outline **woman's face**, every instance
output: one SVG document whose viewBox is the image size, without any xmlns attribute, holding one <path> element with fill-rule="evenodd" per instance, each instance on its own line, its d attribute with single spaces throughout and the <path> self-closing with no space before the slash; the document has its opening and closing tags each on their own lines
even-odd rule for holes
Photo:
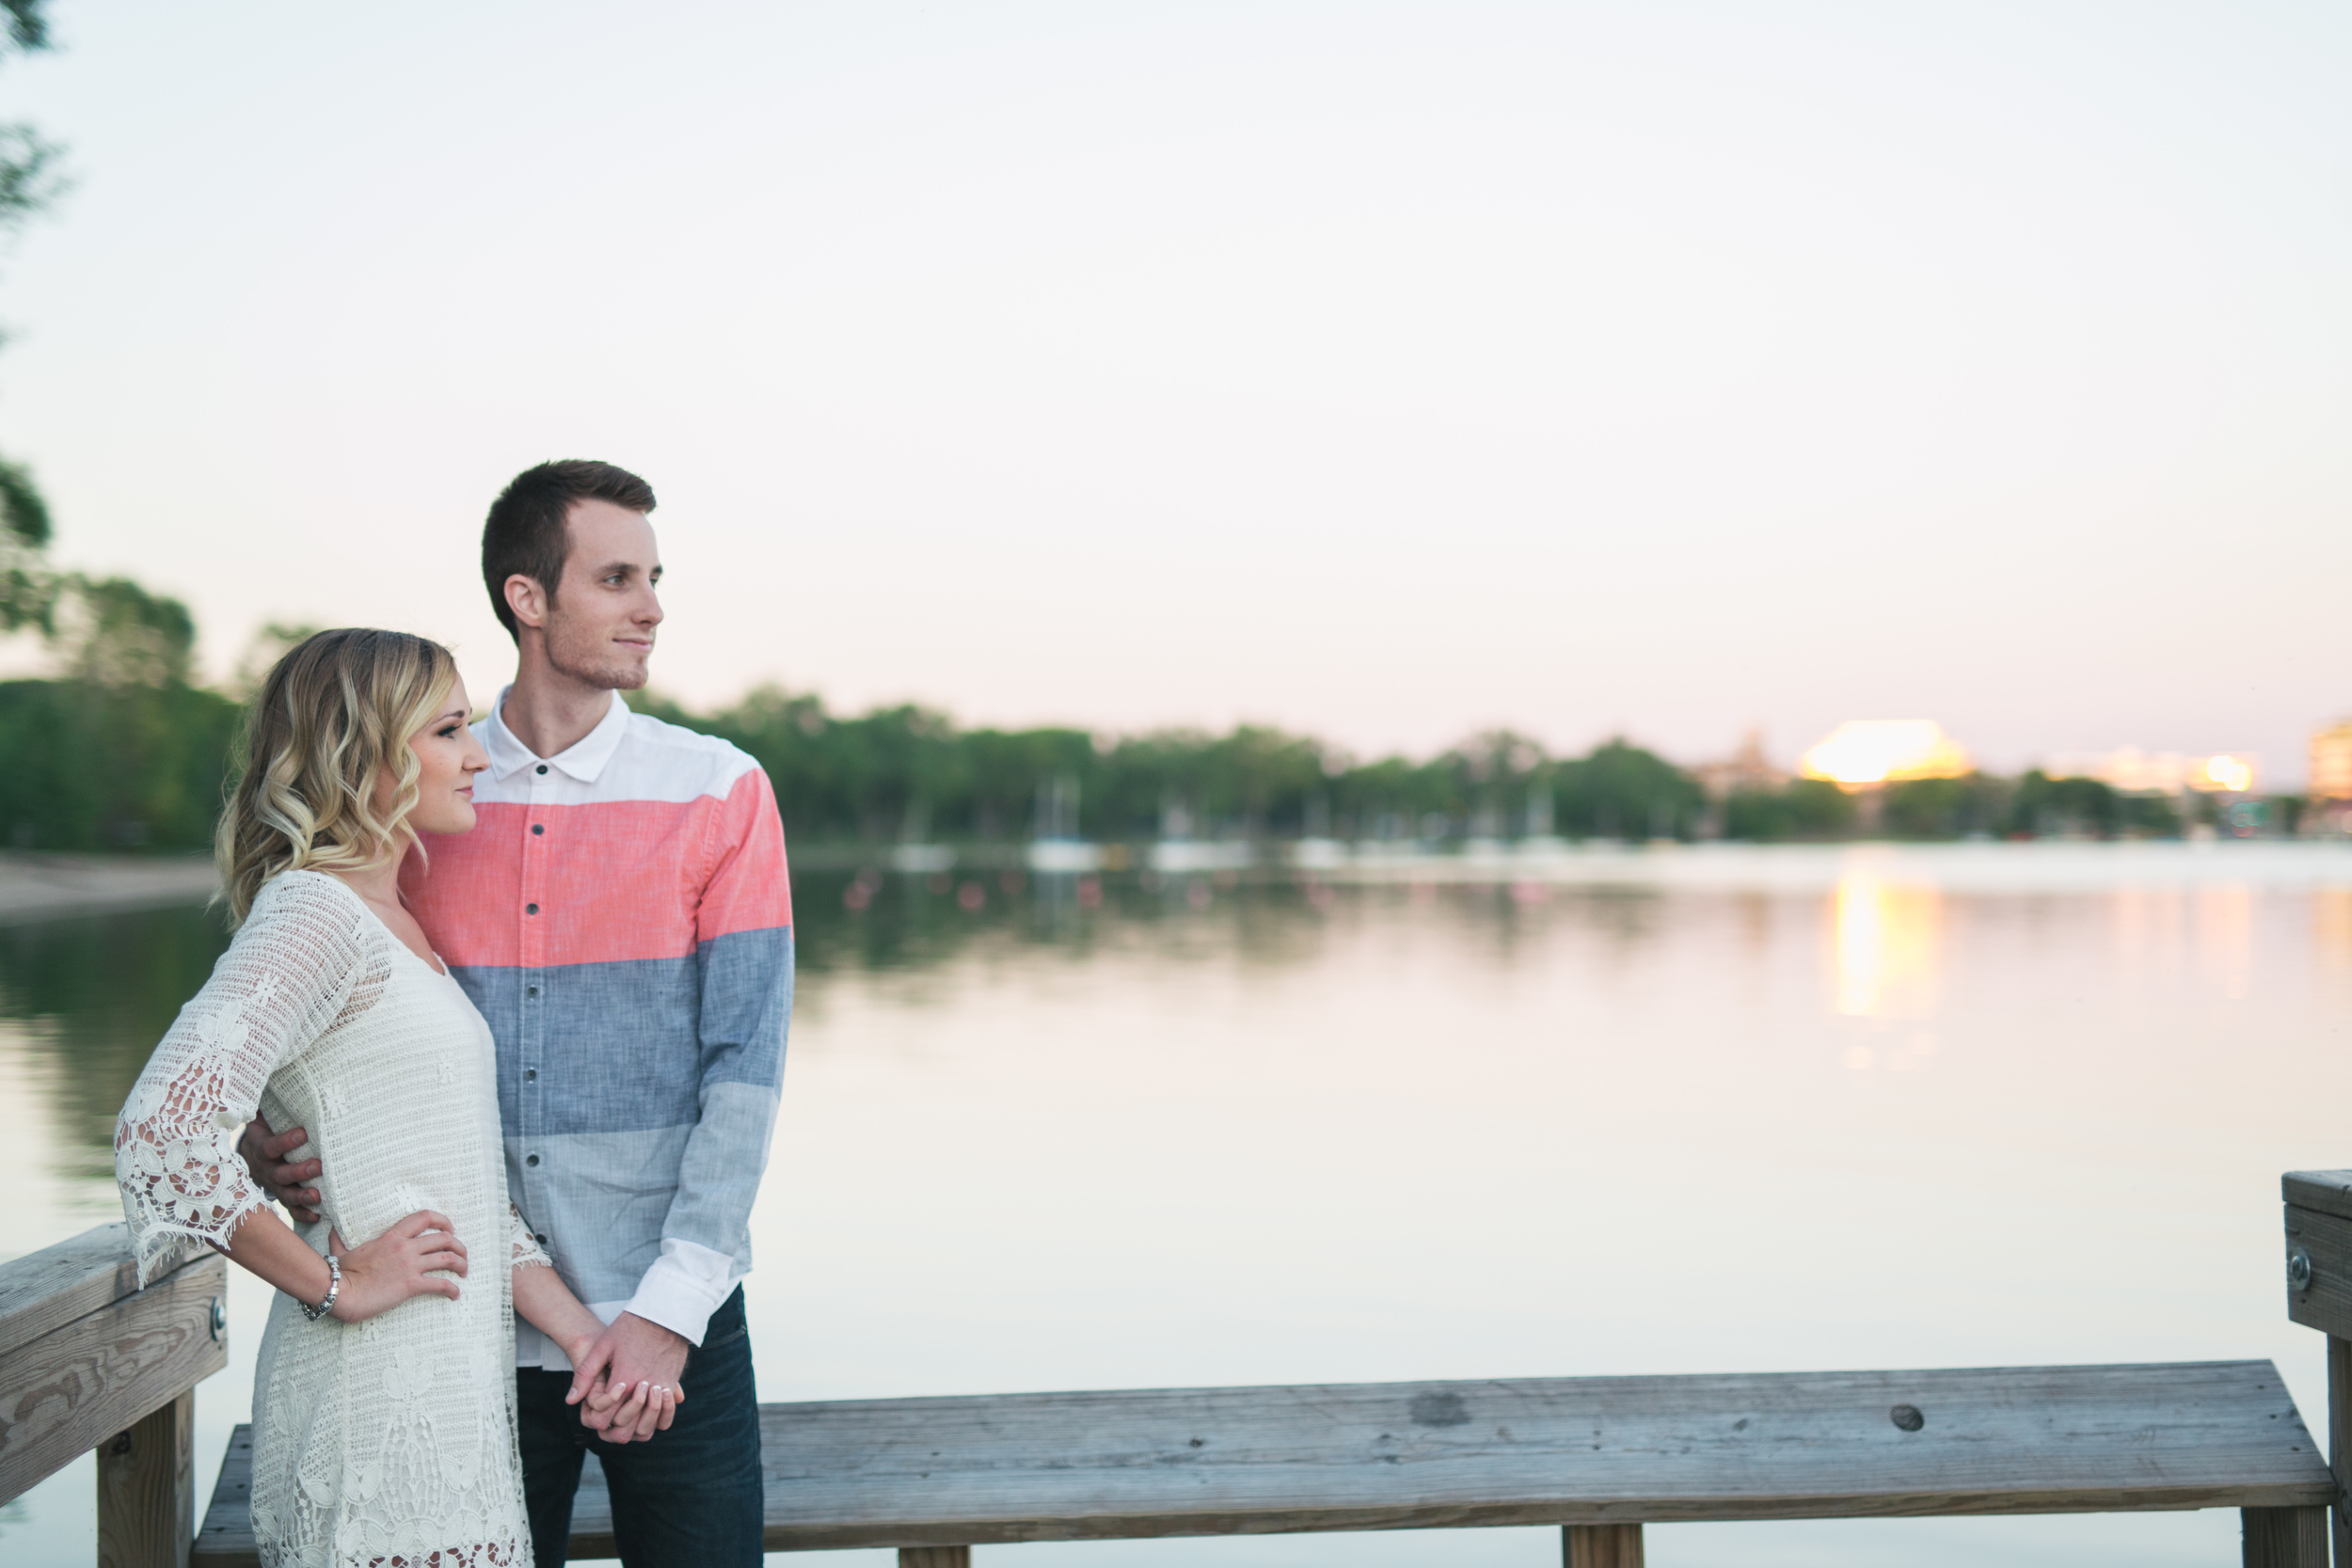
<svg viewBox="0 0 2352 1568">
<path fill-rule="evenodd" d="M 420 765 L 417 804 L 407 821 L 421 832 L 449 834 L 468 832 L 476 823 L 471 795 L 475 775 L 488 767 L 486 754 L 468 725 L 470 705 L 461 681 L 454 683 L 442 710 L 408 740 Z"/>
</svg>

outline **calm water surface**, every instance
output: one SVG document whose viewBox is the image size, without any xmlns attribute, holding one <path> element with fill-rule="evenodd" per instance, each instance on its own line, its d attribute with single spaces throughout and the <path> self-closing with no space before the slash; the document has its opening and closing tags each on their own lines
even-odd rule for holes
<svg viewBox="0 0 2352 1568">
<path fill-rule="evenodd" d="M 2352 856 L 2326 847 L 2222 846 L 2216 850 L 1810 850 L 1644 859 L 1454 886 L 1407 868 L 1375 885 L 1110 880 L 1093 901 L 1075 883 L 968 875 L 851 885 L 847 875 L 797 881 L 803 968 L 782 1119 L 755 1227 L 759 1267 L 748 1288 L 763 1397 L 773 1399 L 1202 1384 L 2271 1356 L 2310 1418 L 2325 1419 L 2321 1340 L 2283 1320 L 2278 1173 L 2352 1163 L 2342 1110 L 2352 1081 Z M 173 911 L 0 927 L 0 1104 L 9 1111 L 14 1193 L 0 1210 L 0 1256 L 14 1256 L 117 1216 L 108 1153 L 113 1115 L 152 1044 L 223 943 L 202 912 Z M 2223 1563 L 2236 1552 L 2233 1513 L 1652 1528 L 1654 1564 Z M 1003 1568 L 1558 1562 L 1555 1530 L 989 1547 Z M 91 1560 L 93 1477 L 87 1459 L 0 1512 L 0 1556 L 13 1565 Z M 199 1495 L 247 1403 L 264 1291 L 240 1275 L 232 1288 L 232 1364 L 199 1393 Z M 890 1553 L 798 1558 L 882 1565 Z"/>
</svg>

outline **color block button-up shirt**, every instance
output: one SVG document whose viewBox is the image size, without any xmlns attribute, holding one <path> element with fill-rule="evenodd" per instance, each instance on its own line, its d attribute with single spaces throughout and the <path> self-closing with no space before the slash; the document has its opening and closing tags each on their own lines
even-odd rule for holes
<svg viewBox="0 0 2352 1568">
<path fill-rule="evenodd" d="M 627 1309 L 700 1343 L 707 1321 L 752 1267 L 747 1220 L 769 1155 L 791 1006 L 793 953 L 789 886 L 781 822 L 768 778 L 750 757 L 730 744 L 631 712 L 618 697 L 596 730 L 558 756 L 538 758 L 502 722 L 505 692 L 475 730 L 492 764 L 475 782 L 476 828 L 469 834 L 428 839 L 429 865 L 412 856 L 403 879 L 412 911 L 493 1032 L 510 1194 L 571 1289 L 607 1323 Z M 519 1364 L 567 1367 L 563 1352 L 517 1321 Z"/>
</svg>

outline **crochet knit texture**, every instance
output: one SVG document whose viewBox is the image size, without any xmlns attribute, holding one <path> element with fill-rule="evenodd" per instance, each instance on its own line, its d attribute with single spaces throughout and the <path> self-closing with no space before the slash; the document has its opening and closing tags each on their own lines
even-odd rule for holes
<svg viewBox="0 0 2352 1568">
<path fill-rule="evenodd" d="M 419 1209 L 446 1213 L 469 1253 L 458 1300 L 420 1295 L 362 1323 L 308 1322 L 291 1296 L 275 1295 L 256 1370 L 251 1516 L 262 1561 L 272 1568 L 387 1568 L 393 1564 L 503 1568 L 532 1561 L 515 1438 L 511 1268 L 549 1263 L 507 1199 L 489 1030 L 458 986 L 395 939 L 347 884 L 322 873 L 290 872 L 268 882 L 204 988 L 183 1009 L 133 1089 L 117 1126 L 117 1174 L 143 1284 L 181 1257 L 189 1239 L 220 1245 L 266 1201 L 236 1153 L 237 1136 L 259 1108 L 277 1128 L 305 1127 L 310 1142 L 290 1158 L 322 1160 L 320 1222 L 302 1230 L 315 1250 L 326 1250 L 329 1227 L 357 1247 Z"/>
</svg>

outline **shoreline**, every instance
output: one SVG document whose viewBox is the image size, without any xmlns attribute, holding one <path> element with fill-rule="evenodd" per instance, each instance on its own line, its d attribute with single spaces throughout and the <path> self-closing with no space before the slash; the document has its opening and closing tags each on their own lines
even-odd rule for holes
<svg viewBox="0 0 2352 1568">
<path fill-rule="evenodd" d="M 106 912 L 201 903 L 217 892 L 218 880 L 210 856 L 112 856 L 0 850 L 0 927 L 82 913 Z"/>
</svg>

